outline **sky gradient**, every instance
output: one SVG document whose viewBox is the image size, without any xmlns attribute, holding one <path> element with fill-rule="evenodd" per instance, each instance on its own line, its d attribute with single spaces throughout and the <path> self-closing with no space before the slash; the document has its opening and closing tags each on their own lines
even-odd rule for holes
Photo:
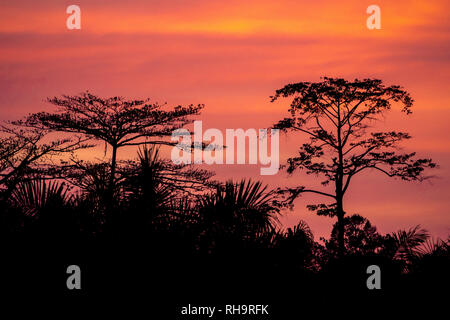
<svg viewBox="0 0 450 320">
<path fill-rule="evenodd" d="M 16 119 L 32 112 L 52 109 L 43 101 L 46 97 L 64 94 L 76 94 L 86 90 L 102 96 L 119 95 L 136 98 L 150 97 L 155 101 L 177 104 L 204 103 L 206 107 L 201 117 L 204 128 L 266 128 L 287 114 L 287 103 L 270 103 L 269 95 L 287 83 L 303 81 L 320 81 L 320 76 L 341 77 L 349 79 L 371 77 L 382 79 L 387 85 L 398 84 L 408 90 L 415 100 L 413 115 L 407 117 L 394 109 L 380 125 L 380 130 L 396 129 L 410 132 L 414 139 L 404 145 L 406 151 L 417 151 L 419 156 L 432 158 L 441 166 L 432 172 L 434 179 L 421 183 L 408 183 L 394 180 L 370 173 L 356 178 L 345 199 L 347 213 L 359 213 L 372 221 L 382 233 L 421 224 L 435 236 L 446 238 L 450 230 L 450 128 L 450 24 L 448 17 L 450 6 L 448 1 L 312 1 L 215 1 L 203 0 L 143 1 L 30 1 L 0 1 L 0 120 Z M 284 173 L 269 177 L 259 177 L 259 167 L 231 165 L 215 168 L 219 177 L 236 179 L 250 177 L 263 180 L 271 186 L 317 184 L 317 179 L 300 173 L 287 180 Z M 287 227 L 303 219 L 309 223 L 316 236 L 328 236 L 333 220 L 306 211 L 305 205 L 319 199 L 308 195 L 297 201 L 293 212 L 286 212 L 282 220 Z M 66 7 L 73 4 L 81 6 L 82 30 L 66 30 Z M 366 7 L 375 3 L 381 7 L 381 30 L 368 30 L 366 26 Z M 281 158 L 285 159 L 294 152 L 304 137 L 281 136 Z"/>
</svg>

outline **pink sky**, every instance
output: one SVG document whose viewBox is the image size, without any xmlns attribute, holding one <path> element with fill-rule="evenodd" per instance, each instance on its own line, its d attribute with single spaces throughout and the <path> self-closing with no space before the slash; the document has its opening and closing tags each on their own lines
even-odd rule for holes
<svg viewBox="0 0 450 320">
<path fill-rule="evenodd" d="M 405 151 L 417 151 L 420 156 L 432 157 L 441 167 L 433 173 L 437 178 L 420 184 L 390 180 L 376 174 L 367 174 L 356 179 L 346 198 L 347 213 L 357 212 L 367 217 L 384 233 L 421 224 L 436 236 L 447 237 L 450 226 L 450 151 L 448 121 L 450 117 L 450 29 L 448 1 L 377 1 L 381 9 L 382 30 L 366 29 L 366 8 L 373 2 L 355 1 L 244 1 L 164 1 L 65 1 L 0 1 L 0 120 L 12 119 L 50 107 L 43 102 L 46 97 L 63 94 L 74 94 L 87 90 L 100 95 L 121 95 L 138 98 L 147 97 L 170 104 L 206 103 L 202 117 L 205 128 L 266 128 L 286 114 L 286 103 L 270 104 L 269 97 L 275 90 L 290 82 L 319 81 L 321 76 L 353 78 L 377 77 L 389 84 L 403 85 L 416 100 L 413 116 L 405 117 L 394 111 L 380 127 L 409 131 L 414 139 L 405 146 Z M 283 173 L 270 177 L 259 177 L 259 167 L 237 166 L 223 166 L 217 169 L 218 177 L 250 177 L 263 180 L 272 186 L 317 183 L 312 176 L 295 175 L 288 181 Z M 283 222 L 289 226 L 303 219 L 309 223 L 317 236 L 327 236 L 334 221 L 328 218 L 315 216 L 304 208 L 306 204 L 318 200 L 311 195 L 297 201 L 295 211 L 286 213 Z M 82 14 L 82 30 L 66 30 L 66 7 L 72 4 L 80 5 Z M 283 158 L 293 154 L 302 137 L 281 137 L 281 154 Z"/>
</svg>

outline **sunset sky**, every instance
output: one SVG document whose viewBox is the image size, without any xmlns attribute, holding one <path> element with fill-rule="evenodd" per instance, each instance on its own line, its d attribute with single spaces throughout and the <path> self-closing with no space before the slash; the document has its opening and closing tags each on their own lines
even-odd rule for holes
<svg viewBox="0 0 450 320">
<path fill-rule="evenodd" d="M 270 103 L 269 96 L 287 83 L 306 81 L 320 81 L 321 76 L 342 77 L 349 79 L 372 77 L 381 79 L 388 85 L 399 84 L 409 91 L 415 100 L 412 116 L 405 116 L 395 109 L 380 124 L 380 130 L 394 129 L 410 132 L 414 138 L 405 145 L 405 151 L 416 151 L 420 157 L 432 157 L 441 167 L 429 173 L 437 177 L 422 183 L 410 183 L 394 180 L 372 173 L 356 178 L 345 199 L 346 212 L 364 215 L 384 233 L 421 224 L 435 236 L 446 238 L 450 231 L 450 41 L 450 1 L 302 1 L 268 0 L 248 1 L 176 0 L 160 1 L 138 0 L 133 1 L 91 0 L 75 1 L 26 0 L 0 1 L 0 120 L 18 119 L 28 113 L 52 109 L 43 101 L 46 97 L 64 94 L 76 94 L 87 90 L 102 96 L 148 97 L 171 105 L 195 103 L 205 103 L 206 107 L 201 117 L 204 128 L 266 128 L 287 114 L 287 101 Z M 318 184 L 316 178 L 299 173 L 288 179 L 284 173 L 268 177 L 259 177 L 259 166 L 233 166 L 216 167 L 218 177 L 238 179 L 245 176 L 263 180 L 271 186 Z M 304 205 L 318 201 L 318 197 L 306 196 L 297 201 L 294 211 L 285 213 L 282 221 L 288 227 L 302 219 L 307 221 L 317 237 L 328 236 L 334 219 L 314 216 Z M 66 25 L 66 8 L 73 3 L 81 7 L 81 30 L 67 30 Z M 366 26 L 366 7 L 376 3 L 381 9 L 381 30 L 369 30 Z M 303 137 L 281 136 L 281 159 L 293 155 Z"/>
</svg>

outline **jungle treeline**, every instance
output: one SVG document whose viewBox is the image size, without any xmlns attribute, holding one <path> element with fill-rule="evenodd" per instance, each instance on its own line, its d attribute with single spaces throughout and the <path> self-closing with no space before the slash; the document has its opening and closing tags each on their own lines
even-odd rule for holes
<svg viewBox="0 0 450 320">
<path fill-rule="evenodd" d="M 367 266 L 378 265 L 382 271 L 382 291 L 387 292 L 414 292 L 448 285 L 449 239 L 436 239 L 420 226 L 383 235 L 367 218 L 358 214 L 346 213 L 334 225 L 328 239 L 317 239 L 305 220 L 288 229 L 279 223 L 280 215 L 289 214 L 293 198 L 286 199 L 286 190 L 272 190 L 256 179 L 216 181 L 212 172 L 201 170 L 192 165 L 176 164 L 160 156 L 160 149 L 175 144 L 166 139 L 173 131 L 189 123 L 191 118 L 199 113 L 203 106 L 176 107 L 164 112 L 162 106 L 143 100 L 128 100 L 118 97 L 103 99 L 88 92 L 81 95 L 48 99 L 51 103 L 61 108 L 59 113 L 40 112 L 3 125 L 0 149 L 0 228 L 3 256 L 2 270 L 9 290 L 38 292 L 44 288 L 57 291 L 65 291 L 65 265 L 78 264 L 84 272 L 82 294 L 93 292 L 120 292 L 151 291 L 169 299 L 182 298 L 195 292 L 205 298 L 233 291 L 233 297 L 292 297 L 296 294 L 313 295 L 318 292 L 338 295 L 342 290 L 376 294 L 367 289 Z M 385 153 L 376 159 L 377 163 L 383 161 L 406 166 L 401 174 L 415 178 L 429 161 L 407 163 L 408 158 L 397 158 Z M 393 142 L 406 136 L 392 133 L 385 136 L 375 136 L 361 145 L 373 144 L 371 148 L 389 147 Z M 112 156 L 94 160 L 79 160 L 78 152 L 89 150 L 94 146 L 103 147 Z M 296 164 L 313 168 L 308 150 L 316 156 L 322 156 L 318 150 L 304 145 Z M 117 154 L 126 146 L 136 146 L 136 151 L 124 160 L 118 160 Z M 334 142 L 333 136 L 322 131 L 315 131 L 319 138 Z M 313 211 L 326 210 L 328 216 L 334 207 L 317 205 Z M 379 83 L 352 84 L 362 90 Z M 333 90 L 345 90 L 345 83 L 333 83 Z M 340 175 L 327 175 L 333 183 Z"/>
</svg>

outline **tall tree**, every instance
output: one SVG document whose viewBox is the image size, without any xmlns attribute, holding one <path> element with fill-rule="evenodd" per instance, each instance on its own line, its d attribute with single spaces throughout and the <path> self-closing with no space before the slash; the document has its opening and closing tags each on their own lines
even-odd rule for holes
<svg viewBox="0 0 450 320">
<path fill-rule="evenodd" d="M 82 134 L 91 139 L 103 142 L 111 148 L 111 156 L 109 186 L 109 194 L 112 196 L 115 185 L 118 149 L 127 146 L 134 146 L 146 144 L 171 145 L 175 144 L 163 138 L 171 136 L 173 131 L 182 127 L 190 122 L 189 116 L 198 114 L 204 105 L 190 105 L 186 107 L 178 106 L 169 111 L 163 110 L 164 105 L 156 103 L 150 103 L 150 99 L 140 100 L 128 100 L 123 97 L 116 97 L 102 98 L 88 92 L 73 96 L 65 95 L 61 97 L 48 98 L 48 102 L 58 107 L 55 113 L 41 112 L 29 115 L 25 120 L 15 122 L 15 124 L 30 127 L 62 132 Z"/>
<path fill-rule="evenodd" d="M 300 186 L 279 191 L 286 195 L 289 204 L 302 193 L 311 192 L 329 198 L 333 203 L 312 205 L 307 207 L 318 214 L 338 218 L 338 239 L 340 256 L 344 252 L 344 196 L 354 176 L 366 170 L 378 171 L 390 177 L 397 177 L 406 181 L 422 180 L 426 178 L 423 174 L 425 168 L 432 168 L 437 165 L 430 159 L 415 159 L 415 153 L 400 153 L 396 150 L 400 142 L 411 138 L 409 134 L 395 131 L 385 132 L 374 132 L 369 130 L 377 120 L 390 110 L 393 103 L 401 104 L 403 113 L 410 114 L 413 101 L 409 93 L 399 86 L 385 86 L 381 80 L 371 79 L 348 81 L 344 79 L 324 77 L 320 83 L 303 82 L 287 85 L 277 91 L 271 98 L 272 103 L 280 97 L 293 97 L 289 110 L 291 116 L 277 122 L 273 127 L 285 131 L 299 132 L 309 137 L 309 141 L 301 146 L 297 156 L 288 159 L 287 172 L 291 174 L 298 169 L 304 169 L 306 173 L 323 177 L 322 186 L 334 184 L 333 191 L 312 189 Z"/>
</svg>

